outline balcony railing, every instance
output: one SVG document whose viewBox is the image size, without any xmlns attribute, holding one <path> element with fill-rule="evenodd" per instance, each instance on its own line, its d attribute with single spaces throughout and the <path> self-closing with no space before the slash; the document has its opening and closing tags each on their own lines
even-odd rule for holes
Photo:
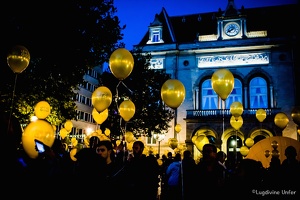
<svg viewBox="0 0 300 200">
<path fill-rule="evenodd" d="M 187 119 L 193 119 L 210 118 L 214 118 L 223 117 L 223 116 L 227 118 L 231 117 L 230 109 L 214 109 L 210 110 L 187 110 L 186 120 Z M 278 108 L 267 108 L 263 110 L 267 111 L 266 112 L 266 115 L 269 116 L 274 116 L 279 112 L 282 110 Z M 253 116 L 255 117 L 257 109 L 244 109 L 242 116 Z"/>
</svg>

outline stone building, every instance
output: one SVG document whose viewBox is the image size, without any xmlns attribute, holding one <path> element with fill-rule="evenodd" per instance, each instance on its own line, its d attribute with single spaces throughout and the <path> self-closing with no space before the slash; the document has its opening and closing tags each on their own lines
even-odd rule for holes
<svg viewBox="0 0 300 200">
<path fill-rule="evenodd" d="M 177 138 L 181 144 L 192 151 L 196 158 L 199 154 L 199 147 L 194 143 L 200 143 L 207 139 L 229 155 L 239 153 L 241 147 L 246 145 L 245 141 L 257 142 L 265 138 L 276 136 L 286 136 L 299 141 L 299 135 L 297 131 L 297 125 L 293 121 L 291 115 L 292 109 L 300 104 L 299 99 L 299 89 L 295 86 L 299 85 L 299 61 L 297 61 L 298 49 L 297 43 L 298 39 L 297 26 L 288 26 L 287 23 L 297 19 L 298 11 L 298 5 L 289 5 L 255 8 L 236 8 L 233 0 L 229 0 L 226 8 L 216 8 L 216 12 L 202 13 L 178 16 L 169 16 L 166 9 L 162 8 L 160 13 L 156 14 L 145 35 L 138 44 L 133 47 L 152 55 L 151 68 L 158 70 L 163 70 L 171 74 L 172 78 L 180 80 L 185 86 L 186 93 L 184 102 L 176 109 L 176 116 L 166 137 L 160 144 L 162 149 L 168 149 L 168 138 Z M 212 87 L 212 75 L 219 69 L 228 69 L 234 77 L 234 87 L 226 99 L 222 100 Z M 230 107 L 233 102 L 240 102 L 244 108 L 239 122 L 243 125 L 238 130 L 232 127 Z M 283 114 L 288 122 L 285 127 L 280 127 L 274 122 L 278 113 Z M 266 117 L 262 122 L 258 121 L 256 114 L 258 109 L 263 109 L 266 113 Z M 180 124 L 183 129 L 178 134 L 174 129 L 174 124 Z"/>
</svg>

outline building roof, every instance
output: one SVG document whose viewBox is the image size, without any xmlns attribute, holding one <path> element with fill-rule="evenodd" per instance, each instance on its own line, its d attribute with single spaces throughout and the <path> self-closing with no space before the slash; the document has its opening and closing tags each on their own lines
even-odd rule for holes
<svg viewBox="0 0 300 200">
<path fill-rule="evenodd" d="M 220 9 L 216 12 L 199 13 L 187 15 L 175 16 L 169 16 L 165 8 L 163 7 L 161 12 L 155 15 L 154 21 L 149 26 L 155 26 L 159 25 L 163 26 L 163 36 L 164 44 L 174 44 L 193 43 L 198 41 L 198 35 L 206 35 L 217 34 L 217 23 L 218 19 L 226 19 L 234 17 L 244 17 L 247 21 L 246 23 L 247 31 L 259 31 L 266 30 L 269 37 L 295 36 L 297 33 L 297 27 L 290 22 L 297 21 L 299 13 L 298 4 L 294 4 L 246 9 L 242 5 L 241 9 L 237 9 L 232 1 L 228 1 L 228 5 L 224 11 Z M 137 46 L 145 46 L 149 38 L 149 32 L 148 30 Z M 150 44 L 153 45 L 160 45 L 158 44 Z"/>
</svg>

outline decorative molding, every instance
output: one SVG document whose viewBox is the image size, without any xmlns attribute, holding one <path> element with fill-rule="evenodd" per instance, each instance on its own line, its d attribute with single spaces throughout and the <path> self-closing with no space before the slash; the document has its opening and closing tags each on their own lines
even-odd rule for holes
<svg viewBox="0 0 300 200">
<path fill-rule="evenodd" d="M 198 68 L 209 67 L 213 67 L 234 66 L 243 66 L 247 65 L 264 64 L 269 64 L 270 58 L 270 57 L 269 53 L 255 53 L 235 54 L 222 55 L 210 56 L 201 56 L 197 57 L 198 61 Z"/>
<path fill-rule="evenodd" d="M 156 59 L 152 59 L 150 60 L 150 64 L 149 69 L 163 69 L 164 67 L 164 58 L 154 58 Z"/>
<path fill-rule="evenodd" d="M 263 37 L 267 37 L 267 31 L 250 31 L 252 32 L 247 32 L 247 37 L 250 38 Z"/>
</svg>

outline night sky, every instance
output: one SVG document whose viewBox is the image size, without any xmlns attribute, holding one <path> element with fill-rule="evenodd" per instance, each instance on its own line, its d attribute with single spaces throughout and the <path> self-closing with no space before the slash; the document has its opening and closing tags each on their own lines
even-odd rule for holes
<svg viewBox="0 0 300 200">
<path fill-rule="evenodd" d="M 220 7 L 223 12 L 225 10 L 228 2 L 228 0 L 161 0 L 114 0 L 117 11 L 116 15 L 120 18 L 120 25 L 122 26 L 126 24 L 126 29 L 123 31 L 124 35 L 124 39 L 121 41 L 125 43 L 125 49 L 131 50 L 134 45 L 138 44 L 145 34 L 146 33 L 151 22 L 153 22 L 155 14 L 159 14 L 164 6 L 169 16 L 177 16 L 189 14 L 193 14 L 209 12 L 217 12 Z M 235 0 L 235 5 L 238 10 L 243 6 L 247 9 L 248 8 L 271 6 L 287 4 L 296 4 L 299 0 Z"/>
</svg>

